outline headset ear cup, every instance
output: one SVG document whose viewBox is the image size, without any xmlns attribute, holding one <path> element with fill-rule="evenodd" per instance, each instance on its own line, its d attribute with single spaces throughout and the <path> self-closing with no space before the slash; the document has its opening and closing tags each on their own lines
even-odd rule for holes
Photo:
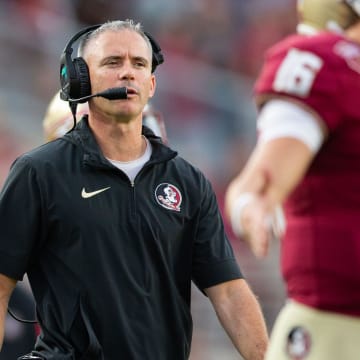
<svg viewBox="0 0 360 360">
<path fill-rule="evenodd" d="M 144 32 L 144 33 L 148 39 L 151 45 L 153 53 L 152 64 L 152 73 L 155 71 L 156 67 L 164 62 L 164 57 L 161 51 L 161 47 L 160 46 L 157 42 L 148 32 Z"/>
<path fill-rule="evenodd" d="M 79 98 L 91 95 L 91 88 L 90 77 L 88 67 L 84 59 L 80 57 L 76 57 L 78 58 L 73 59 L 73 62 L 74 66 L 77 76 L 76 75 L 78 84 L 77 88 L 78 92 L 77 94 L 72 94 L 71 98 Z M 79 103 L 83 103 L 87 101 L 88 100 L 83 100 L 85 101 L 78 101 Z"/>
</svg>

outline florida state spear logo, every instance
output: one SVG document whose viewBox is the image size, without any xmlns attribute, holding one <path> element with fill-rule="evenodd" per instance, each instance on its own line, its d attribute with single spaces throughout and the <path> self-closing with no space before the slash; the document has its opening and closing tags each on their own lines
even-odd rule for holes
<svg viewBox="0 0 360 360">
<path fill-rule="evenodd" d="M 295 360 L 302 360 L 306 359 L 311 349 L 311 338 L 309 332 L 305 328 L 300 326 L 297 326 L 292 329 L 288 335 L 287 348 L 287 353 L 290 357 L 290 359 Z"/>
<path fill-rule="evenodd" d="M 169 183 L 162 183 L 156 187 L 155 193 L 155 197 L 158 204 L 167 209 L 179 212 L 181 210 L 180 207 L 182 200 L 182 196 L 178 188 L 175 186 Z"/>
</svg>

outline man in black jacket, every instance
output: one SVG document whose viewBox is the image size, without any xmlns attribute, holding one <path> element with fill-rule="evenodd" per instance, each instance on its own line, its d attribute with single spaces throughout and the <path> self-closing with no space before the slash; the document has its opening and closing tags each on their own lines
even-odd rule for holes
<svg viewBox="0 0 360 360">
<path fill-rule="evenodd" d="M 89 99 L 89 113 L 66 135 L 25 154 L 14 163 L 0 196 L 0 225 L 2 229 L 0 244 L 0 320 L 4 317 L 8 299 L 16 282 L 27 272 L 33 290 L 42 331 L 32 355 L 47 359 L 151 360 L 188 359 L 190 351 L 192 326 L 190 308 L 191 280 L 209 297 L 222 324 L 239 352 L 248 360 L 262 360 L 267 343 L 267 333 L 259 305 L 241 274 L 225 232 L 214 193 L 209 182 L 200 171 L 181 158 L 147 128 L 142 126 L 142 111 L 154 93 L 156 85 L 154 70 L 163 60 L 160 48 L 148 34 L 143 32 L 140 25 L 129 20 L 111 22 L 85 30 L 74 36 L 70 43 L 83 36 L 78 58 L 69 59 L 69 44 L 65 49 L 61 62 L 62 97 L 72 104 Z M 108 90 L 106 96 L 90 97 Z"/>
</svg>

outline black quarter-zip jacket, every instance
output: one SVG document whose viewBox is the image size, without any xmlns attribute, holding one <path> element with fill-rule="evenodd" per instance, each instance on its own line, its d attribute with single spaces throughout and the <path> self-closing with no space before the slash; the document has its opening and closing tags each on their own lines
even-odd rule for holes
<svg viewBox="0 0 360 360">
<path fill-rule="evenodd" d="M 84 117 L 75 129 L 61 138 L 41 146 L 19 157 L 14 163 L 0 195 L 0 273 L 19 280 L 27 272 L 37 304 L 37 312 L 42 331 L 36 345 L 36 352 L 48 359 L 145 360 L 183 360 L 189 358 L 192 329 L 190 308 L 191 280 L 201 289 L 241 277 L 241 273 L 226 235 L 214 193 L 209 182 L 200 171 L 164 144 L 144 126 L 143 133 L 152 144 L 153 154 L 132 183 L 125 174 L 104 158 Z"/>
</svg>

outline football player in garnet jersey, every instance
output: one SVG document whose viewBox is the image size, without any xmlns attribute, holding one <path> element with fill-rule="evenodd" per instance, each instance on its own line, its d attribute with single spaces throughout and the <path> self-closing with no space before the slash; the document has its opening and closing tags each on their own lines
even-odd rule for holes
<svg viewBox="0 0 360 360">
<path fill-rule="evenodd" d="M 235 234 L 246 241 L 257 257 L 266 257 L 272 238 L 281 238 L 281 267 L 289 300 L 279 315 L 272 332 L 271 344 L 267 353 L 267 360 L 303 359 L 316 360 L 358 359 L 360 352 L 360 190 L 360 109 L 358 105 L 360 90 L 360 0 L 304 0 L 299 2 L 299 20 L 298 34 L 292 35 L 281 41 L 267 51 L 265 62 L 255 85 L 254 93 L 259 112 L 257 121 L 258 141 L 245 167 L 230 183 L 226 195 L 226 211 Z"/>
<path fill-rule="evenodd" d="M 60 95 L 58 91 L 50 101 L 50 102 L 46 110 L 42 125 L 43 125 L 43 130 L 45 141 L 51 141 L 63 135 L 73 127 L 73 117 L 68 103 L 60 99 Z M 163 142 L 167 144 L 168 140 L 166 129 L 162 114 L 158 111 L 149 103 L 145 107 L 143 113 L 143 124 L 152 130 L 154 134 L 162 138 Z M 77 105 L 77 111 L 76 113 L 77 121 L 79 121 L 83 115 L 88 113 L 88 103 L 81 103 Z"/>
</svg>

